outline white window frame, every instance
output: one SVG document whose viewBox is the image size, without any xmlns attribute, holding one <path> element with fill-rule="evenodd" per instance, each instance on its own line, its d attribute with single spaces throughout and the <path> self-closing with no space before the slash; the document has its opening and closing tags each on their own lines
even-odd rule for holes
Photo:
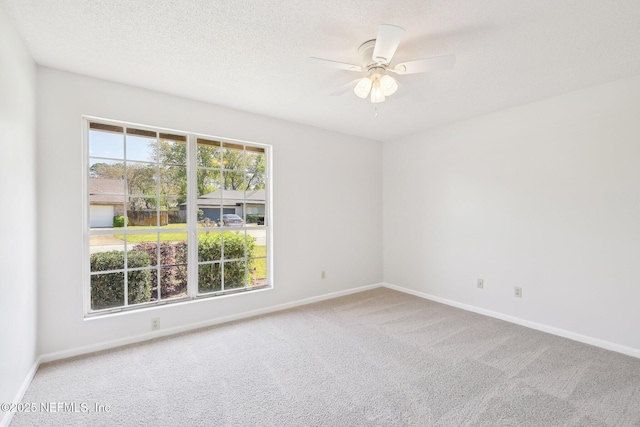
<svg viewBox="0 0 640 427">
<path fill-rule="evenodd" d="M 86 318 L 124 312 L 131 312 L 171 304 L 200 301 L 221 296 L 232 296 L 269 290 L 274 288 L 273 271 L 273 247 L 272 158 L 273 149 L 271 145 L 192 132 L 90 116 L 82 116 L 82 145 L 83 191 L 82 195 L 83 211 L 83 311 Z M 188 252 L 187 259 L 187 295 L 181 298 L 165 299 L 149 302 L 129 305 L 126 297 L 123 306 L 97 310 L 91 308 L 90 235 L 114 234 L 113 229 L 101 230 L 92 230 L 90 226 L 89 175 L 90 156 L 89 144 L 90 124 L 93 122 L 109 125 L 148 130 L 156 132 L 183 135 L 187 137 L 187 227 L 183 230 L 178 228 L 177 232 L 187 231 Z M 198 294 L 198 255 L 197 154 L 197 142 L 198 138 L 264 149 L 266 170 L 265 201 L 265 225 L 250 228 L 266 230 L 266 272 L 267 285 L 255 288 L 248 287 Z M 159 234 L 158 229 L 152 230 L 137 230 L 129 234 L 140 233 Z M 229 228 L 221 228 L 220 232 L 229 231 Z"/>
</svg>

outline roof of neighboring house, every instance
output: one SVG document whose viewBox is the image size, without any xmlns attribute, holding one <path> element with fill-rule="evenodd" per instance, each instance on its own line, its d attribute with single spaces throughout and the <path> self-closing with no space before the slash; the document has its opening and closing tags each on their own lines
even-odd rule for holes
<svg viewBox="0 0 640 427">
<path fill-rule="evenodd" d="M 249 204 L 265 204 L 265 197 L 266 193 L 265 190 L 244 191 L 232 190 L 216 190 L 216 191 L 203 195 L 198 198 L 198 205 L 203 206 L 210 205 L 214 206 L 227 205 L 238 205 L 246 202 Z"/>
<path fill-rule="evenodd" d="M 107 179 L 89 178 L 89 198 L 90 204 L 123 204 L 124 202 L 124 180 L 120 179 Z"/>
</svg>

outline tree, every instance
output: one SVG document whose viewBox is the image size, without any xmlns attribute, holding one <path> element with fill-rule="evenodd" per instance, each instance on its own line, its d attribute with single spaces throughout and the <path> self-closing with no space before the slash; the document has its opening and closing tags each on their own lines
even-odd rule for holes
<svg viewBox="0 0 640 427">
<path fill-rule="evenodd" d="M 89 170 L 90 177 L 100 179 L 122 179 L 126 180 L 127 190 L 128 195 L 155 196 L 157 191 L 156 176 L 156 167 L 152 164 L 129 163 L 125 166 L 123 161 L 118 163 L 97 163 L 92 165 Z M 156 204 L 155 199 L 140 197 L 132 197 L 129 201 L 129 209 L 133 210 L 146 209 L 154 209 Z"/>
<path fill-rule="evenodd" d="M 159 163 L 159 178 L 161 201 L 161 208 L 166 209 L 175 208 L 177 204 L 185 203 L 187 194 L 187 174 L 186 170 L 187 150 L 186 143 L 178 141 L 174 141 L 166 139 L 158 139 L 153 147 L 154 159 Z M 173 203 L 169 203 L 167 197 L 176 198 Z"/>
<path fill-rule="evenodd" d="M 219 189 L 249 191 L 264 189 L 266 164 L 264 152 L 244 150 L 238 145 L 221 146 L 214 143 L 210 145 L 204 144 L 197 144 L 197 162 L 198 168 L 196 180 L 198 195 L 208 194 Z M 171 142 L 160 139 L 156 146 L 155 156 L 161 165 L 167 164 L 178 165 L 182 166 L 186 164 L 186 144 Z M 173 182 L 172 191 L 178 191 L 174 194 L 186 197 L 186 168 L 174 168 L 173 172 L 163 170 L 163 166 L 161 166 L 161 181 Z"/>
<path fill-rule="evenodd" d="M 156 164 L 136 162 L 104 163 L 97 163 L 91 166 L 89 171 L 92 178 L 109 179 L 126 179 L 128 194 L 142 196 L 130 198 L 130 210 L 155 209 L 157 202 L 164 209 L 174 208 L 179 204 L 186 202 L 187 190 L 187 173 L 186 169 L 187 143 L 160 138 L 152 144 L 151 148 Z M 265 174 L 266 168 L 264 151 L 250 149 L 244 150 L 242 146 L 235 145 L 223 146 L 198 144 L 197 149 L 198 169 L 196 179 L 198 195 L 208 194 L 219 189 L 245 191 L 253 191 L 265 188 Z"/>
<path fill-rule="evenodd" d="M 256 190 L 265 188 L 265 177 L 266 165 L 264 152 L 255 154 L 247 151 L 246 161 L 247 169 L 247 177 L 245 190 Z"/>
</svg>

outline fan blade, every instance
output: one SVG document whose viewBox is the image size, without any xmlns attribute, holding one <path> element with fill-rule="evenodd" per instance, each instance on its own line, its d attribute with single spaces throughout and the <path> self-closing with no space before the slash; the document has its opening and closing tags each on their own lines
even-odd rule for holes
<svg viewBox="0 0 640 427">
<path fill-rule="evenodd" d="M 357 83 L 362 79 L 358 78 L 342 86 L 330 93 L 331 96 L 338 96 L 342 95 L 350 90 L 354 90 L 353 89 Z"/>
<path fill-rule="evenodd" d="M 395 72 L 398 74 L 408 74 L 421 73 L 433 71 L 448 70 L 454 68 L 456 61 L 456 55 L 453 54 L 447 55 L 422 59 L 398 64 L 393 68 L 387 70 Z"/>
<path fill-rule="evenodd" d="M 358 72 L 363 71 L 362 67 L 357 65 L 340 62 L 321 58 L 314 57 L 310 57 L 310 59 L 317 61 L 322 61 L 331 65 L 336 68 L 345 70 L 350 71 L 354 71 Z"/>
<path fill-rule="evenodd" d="M 379 28 L 372 57 L 375 62 L 383 64 L 388 64 L 391 60 L 403 36 L 405 30 L 402 28 L 397 26 L 386 24 L 382 24 Z"/>
</svg>

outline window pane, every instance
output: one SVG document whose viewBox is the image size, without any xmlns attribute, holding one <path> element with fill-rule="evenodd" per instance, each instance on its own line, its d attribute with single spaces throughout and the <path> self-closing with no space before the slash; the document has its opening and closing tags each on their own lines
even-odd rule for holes
<svg viewBox="0 0 640 427">
<path fill-rule="evenodd" d="M 157 162 L 157 157 L 156 153 L 157 145 L 157 141 L 155 137 L 152 137 L 128 134 L 126 138 L 126 158 L 129 160 L 149 162 Z"/>
<path fill-rule="evenodd" d="M 244 287 L 248 285 L 248 280 L 246 268 L 246 261 L 231 261 L 227 262 L 224 262 L 224 290 Z"/>
<path fill-rule="evenodd" d="M 253 192 L 259 190 L 264 190 L 266 185 L 266 177 L 264 173 L 260 173 L 256 172 L 257 173 L 247 173 L 245 177 L 245 182 L 244 189 L 248 192 Z M 264 201 L 264 195 L 260 200 Z"/>
<path fill-rule="evenodd" d="M 121 272 L 117 273 L 97 274 L 91 276 L 91 306 L 92 310 L 98 310 L 108 308 L 116 307 L 124 305 L 124 273 Z"/>
<path fill-rule="evenodd" d="M 98 195 L 96 196 L 90 196 L 89 217 L 89 225 L 92 230 L 101 229 L 112 229 L 116 232 L 116 229 L 124 226 L 124 204 L 121 202 L 124 200 L 124 196 L 108 196 Z"/>
<path fill-rule="evenodd" d="M 188 214 L 186 199 L 181 196 L 179 197 L 162 197 L 160 201 L 161 217 L 162 224 L 172 225 L 186 227 Z"/>
<path fill-rule="evenodd" d="M 215 168 L 221 168 L 221 143 L 218 141 L 207 140 L 199 138 L 197 144 L 197 163 L 198 167 Z"/>
<path fill-rule="evenodd" d="M 89 182 L 95 182 L 95 180 L 116 180 L 120 185 L 113 184 L 106 188 L 97 188 L 103 192 L 107 192 L 111 194 L 125 194 L 124 167 L 124 162 L 120 161 L 93 157 L 89 159 Z"/>
<path fill-rule="evenodd" d="M 221 198 L 221 194 L 218 190 L 222 188 L 221 172 L 217 170 L 205 169 L 198 169 L 197 174 L 198 197 L 213 198 Z"/>
<path fill-rule="evenodd" d="M 160 268 L 161 291 L 162 299 L 180 298 L 186 296 L 187 286 L 187 267 L 185 263 L 181 265 L 165 266 Z"/>
<path fill-rule="evenodd" d="M 222 198 L 221 204 L 222 206 L 222 226 L 227 227 L 239 227 L 244 225 L 243 211 L 244 197 L 244 173 L 240 172 L 223 172 L 222 177 L 222 181 L 223 191 L 221 192 Z"/>
<path fill-rule="evenodd" d="M 93 157 L 101 157 L 117 159 L 124 159 L 124 134 L 121 133 L 107 132 L 95 130 L 90 130 L 89 135 L 89 155 Z"/>
<path fill-rule="evenodd" d="M 244 171 L 245 167 L 244 162 L 244 146 L 237 144 L 223 143 L 222 161 L 224 169 L 231 170 Z"/>
<path fill-rule="evenodd" d="M 217 231 L 207 232 L 198 232 L 198 261 L 203 262 L 221 260 L 222 258 L 222 251 L 223 237 L 221 232 Z"/>
<path fill-rule="evenodd" d="M 215 263 L 211 264 L 198 264 L 198 292 L 203 293 L 219 291 L 222 289 L 221 282 L 221 263 Z"/>
<path fill-rule="evenodd" d="M 267 230 L 263 229 L 248 229 L 246 233 L 247 233 L 247 255 L 249 258 L 254 257 L 267 257 L 267 242 L 266 240 Z"/>
<path fill-rule="evenodd" d="M 158 253 L 158 235 L 155 233 L 139 233 L 135 234 L 127 234 L 126 236 L 127 248 L 129 251 L 130 256 L 128 258 L 129 262 L 127 267 L 132 268 L 149 266 L 153 266 L 157 265 Z M 132 253 L 136 258 L 132 258 Z"/>
<path fill-rule="evenodd" d="M 249 282 L 249 286 L 261 286 L 267 284 L 267 229 L 248 229 L 246 232 L 247 236 L 246 240 L 247 256 L 249 259 L 248 266 Z"/>
<path fill-rule="evenodd" d="M 94 272 L 124 269 L 125 262 L 124 251 L 124 244 L 120 240 L 120 244 L 110 245 L 103 245 L 97 244 L 90 247 L 91 254 L 90 257 L 90 271 Z M 92 242 L 98 243 L 102 242 L 101 236 L 93 236 Z"/>
<path fill-rule="evenodd" d="M 245 156 L 246 168 L 247 173 L 259 173 L 264 174 L 266 171 L 266 158 L 264 149 L 256 147 L 246 146 Z"/>
<path fill-rule="evenodd" d="M 126 166 L 126 172 L 127 194 L 134 195 L 142 195 L 153 196 L 157 194 L 158 190 L 158 170 L 157 165 L 149 163 L 127 161 Z"/>
<path fill-rule="evenodd" d="M 156 266 L 150 269 L 151 291 L 150 301 L 156 301 L 159 299 L 158 296 L 158 280 L 159 272 L 160 268 Z"/>
<path fill-rule="evenodd" d="M 176 257 L 184 257 L 185 262 L 186 260 L 187 232 L 169 231 L 172 227 L 162 228 L 162 232 L 159 235 L 161 243 L 161 251 L 164 255 L 161 256 L 161 264 L 166 265 L 179 263 L 182 261 L 172 261 Z"/>
<path fill-rule="evenodd" d="M 186 143 L 182 141 L 177 141 L 164 138 L 159 141 L 158 149 L 159 153 L 159 162 L 166 165 L 179 165 L 186 166 Z"/>
<path fill-rule="evenodd" d="M 90 162 L 88 183 L 89 203 L 89 221 L 91 229 L 100 228 L 112 228 L 114 225 L 114 217 L 124 215 L 125 189 L 125 182 L 122 178 L 123 170 L 123 163 L 109 160 L 92 158 Z"/>
<path fill-rule="evenodd" d="M 220 190 L 221 184 L 221 171 L 198 169 L 197 174 L 198 198 L 197 202 L 198 206 L 198 213 L 197 217 L 199 224 L 206 227 L 217 226 L 221 216 L 221 205 L 222 191 Z"/>
<path fill-rule="evenodd" d="M 144 270 L 128 271 L 128 304 L 136 304 L 148 302 L 151 300 L 152 277 L 156 274 L 156 269 L 142 269 Z"/>
<path fill-rule="evenodd" d="M 201 227 L 208 228 L 221 226 L 222 222 L 222 215 L 220 207 L 204 206 L 201 205 L 198 214 L 198 226 Z"/>
<path fill-rule="evenodd" d="M 160 291 L 163 299 L 179 296 L 186 292 L 187 274 L 187 232 L 163 232 L 147 234 L 140 233 L 127 235 L 127 241 L 138 241 L 129 253 L 137 253 L 140 258 L 136 258 L 137 265 L 129 264 L 129 268 L 142 267 L 146 259 L 151 267 L 158 266 L 158 259 L 160 263 L 159 269 L 152 269 L 150 275 L 151 299 L 158 300 L 158 273 L 160 277 Z"/>
<path fill-rule="evenodd" d="M 187 276 L 187 255 L 188 251 L 187 240 L 187 233 L 160 233 L 160 244 L 158 252 L 160 259 L 160 279 L 162 299 L 179 296 L 183 291 L 186 292 Z M 152 278 L 153 287 L 157 289 L 157 278 Z"/>
<path fill-rule="evenodd" d="M 246 238 L 244 232 L 230 232 L 228 231 L 224 233 L 223 244 L 223 259 L 229 260 L 232 259 L 240 259 L 245 258 L 246 254 Z"/>
<path fill-rule="evenodd" d="M 248 263 L 249 275 L 250 282 L 249 286 L 261 286 L 267 284 L 267 258 L 257 258 L 255 259 L 250 259 Z"/>
<path fill-rule="evenodd" d="M 264 177 L 263 175 L 258 174 L 256 175 L 247 175 L 247 189 L 244 194 L 245 200 L 244 209 L 245 207 L 245 219 L 248 224 L 261 225 L 265 225 L 266 215 L 266 193 Z"/>
<path fill-rule="evenodd" d="M 149 227 L 158 227 L 159 223 L 158 220 L 158 211 L 157 207 L 158 201 L 156 197 L 129 197 L 129 208 L 127 211 L 128 220 L 127 225 L 128 228 Z"/>
<path fill-rule="evenodd" d="M 159 190 L 161 195 L 183 195 L 186 199 L 187 189 L 187 172 L 186 167 L 180 166 L 170 166 L 162 165 L 160 168 L 160 188 Z"/>
<path fill-rule="evenodd" d="M 221 188 L 225 190 L 224 197 L 235 198 L 243 199 L 243 194 L 238 195 L 233 192 L 237 191 L 242 193 L 245 189 L 245 181 L 244 183 L 245 175 L 243 172 L 238 172 L 226 171 L 221 174 Z M 229 191 L 229 195 L 227 195 L 227 191 Z"/>
</svg>

